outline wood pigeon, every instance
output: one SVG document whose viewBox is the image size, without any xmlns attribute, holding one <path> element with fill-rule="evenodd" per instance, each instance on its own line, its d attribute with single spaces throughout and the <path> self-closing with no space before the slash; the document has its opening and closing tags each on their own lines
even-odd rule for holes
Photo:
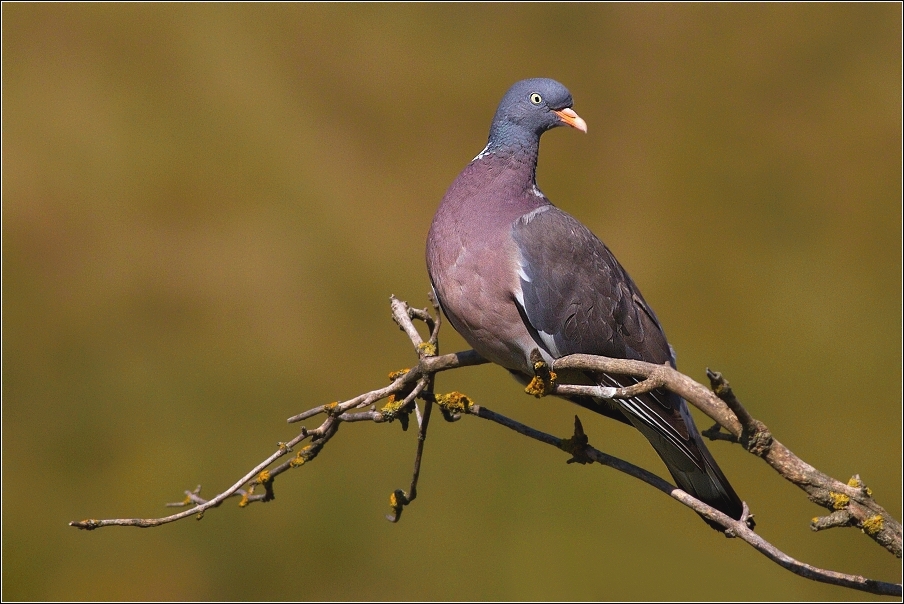
<svg viewBox="0 0 904 604">
<path fill-rule="evenodd" d="M 451 324 L 480 355 L 504 367 L 525 384 L 535 375 L 530 353 L 538 349 L 546 363 L 576 352 L 675 365 L 675 357 L 656 316 L 629 275 L 603 243 L 578 220 L 553 205 L 535 184 L 540 135 L 563 124 L 587 132 L 586 122 L 573 111 L 572 95 L 562 84 L 550 79 L 537 78 L 516 82 L 503 97 L 493 119 L 486 147 L 469 163 L 450 186 L 435 215 L 428 235 L 426 260 L 436 298 Z M 707 449 L 682 397 L 662 389 L 630 399 L 618 400 L 570 397 L 576 404 L 636 427 L 652 444 L 680 488 L 735 519 L 740 519 L 744 508 L 741 501 Z M 567 381 L 616 387 L 634 385 L 638 380 L 626 375 L 567 375 Z"/>
</svg>

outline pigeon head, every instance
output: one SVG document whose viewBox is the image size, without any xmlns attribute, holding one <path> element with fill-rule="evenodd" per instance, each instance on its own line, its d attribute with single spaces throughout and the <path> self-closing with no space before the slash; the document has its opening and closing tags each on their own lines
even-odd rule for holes
<svg viewBox="0 0 904 604">
<path fill-rule="evenodd" d="M 513 85 L 504 96 L 495 114 L 491 128 L 489 140 L 490 146 L 519 146 L 538 144 L 540 135 L 554 127 L 567 125 L 587 133 L 587 124 L 571 108 L 573 104 L 571 93 L 559 82 L 546 78 L 535 78 L 520 81 Z"/>
</svg>

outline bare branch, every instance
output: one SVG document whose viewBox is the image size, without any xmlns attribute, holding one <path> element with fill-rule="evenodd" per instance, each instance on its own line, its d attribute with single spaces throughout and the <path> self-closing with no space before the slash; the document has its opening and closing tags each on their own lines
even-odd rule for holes
<svg viewBox="0 0 904 604">
<path fill-rule="evenodd" d="M 725 529 L 725 535 L 740 538 L 784 568 L 809 579 L 877 594 L 902 597 L 902 586 L 819 569 L 793 559 L 757 535 L 746 525 L 746 517 L 735 521 L 646 470 L 592 448 L 577 416 L 573 435 L 566 439 L 555 437 L 477 405 L 461 393 L 433 394 L 433 380 L 437 373 L 488 362 L 473 350 L 438 356 L 439 307 L 431 297 L 435 316 L 426 309 L 412 309 L 404 302 L 391 297 L 392 318 L 408 336 L 418 356 L 417 366 L 390 373 L 390 384 L 344 401 L 320 405 L 288 419 L 289 424 L 325 414 L 322 424 L 312 431 L 301 426 L 299 434 L 287 443 L 279 443 L 277 450 L 222 493 L 207 501 L 200 496 L 201 487 L 186 492 L 185 500 L 166 506 L 191 508 L 170 516 L 151 519 L 118 519 L 73 521 L 70 526 L 90 530 L 106 526 L 154 527 L 191 516 L 203 517 L 204 512 L 231 497 L 241 497 L 240 506 L 274 500 L 273 484 L 278 475 L 313 460 L 344 423 L 388 423 L 398 419 L 404 428 L 412 411 L 418 417 L 418 442 L 409 492 L 397 488 L 390 497 L 393 523 L 399 520 L 403 508 L 415 499 L 431 409 L 435 402 L 449 422 L 467 413 L 498 423 L 530 438 L 556 447 L 572 454 L 567 463 L 601 463 L 650 484 Z M 894 554 L 901 557 L 901 525 L 873 500 L 871 492 L 855 475 L 846 485 L 807 465 L 774 438 L 764 424 L 751 417 L 719 373 L 708 371 L 713 391 L 669 367 L 630 360 L 572 354 L 555 362 L 534 394 L 583 395 L 612 399 L 627 398 L 661 387 L 677 393 L 715 420 L 728 434 L 712 429 L 706 432 L 713 437 L 736 441 L 771 465 L 778 473 L 807 492 L 810 499 L 831 511 L 830 515 L 812 520 L 813 531 L 840 526 L 856 526 Z M 552 368 L 630 375 L 644 379 L 631 387 L 615 388 L 555 383 Z M 307 439 L 311 440 L 294 457 L 270 469 L 273 464 Z M 428 341 L 424 341 L 412 320 L 424 321 L 430 333 Z M 415 403 L 418 397 L 427 401 L 423 416 Z M 388 398 L 387 404 L 377 411 L 374 404 Z M 265 493 L 254 493 L 261 486 Z"/>
</svg>

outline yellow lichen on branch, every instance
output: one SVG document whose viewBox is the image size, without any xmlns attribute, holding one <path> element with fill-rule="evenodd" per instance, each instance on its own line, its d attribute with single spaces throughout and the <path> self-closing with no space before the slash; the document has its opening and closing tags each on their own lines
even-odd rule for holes
<svg viewBox="0 0 904 604">
<path fill-rule="evenodd" d="M 538 351 L 533 351 L 537 354 L 532 354 L 534 376 L 529 384 L 525 387 L 525 392 L 537 398 L 543 397 L 552 393 L 554 389 L 557 376 L 555 372 L 551 371 L 549 364 L 541 359 Z"/>
<path fill-rule="evenodd" d="M 539 376 L 533 377 L 530 383 L 525 388 L 526 393 L 537 398 L 543 397 L 551 393 L 557 377 L 556 372 L 549 372 L 549 381 L 545 380 Z"/>
<path fill-rule="evenodd" d="M 832 501 L 833 508 L 837 510 L 843 509 L 849 505 L 850 501 L 850 497 L 842 493 L 830 492 L 829 495 Z"/>
<path fill-rule="evenodd" d="M 289 463 L 291 467 L 298 467 L 304 464 L 308 460 L 311 444 L 301 449 L 296 455 Z"/>
<path fill-rule="evenodd" d="M 469 413 L 471 407 L 474 403 L 470 398 L 459 392 L 455 391 L 447 394 L 435 394 L 437 404 L 443 409 L 450 413 L 457 414 L 464 414 Z"/>
<path fill-rule="evenodd" d="M 882 516 L 877 514 L 877 515 L 872 516 L 863 522 L 862 526 L 862 530 L 869 535 L 875 535 L 884 528 L 884 521 Z"/>
<path fill-rule="evenodd" d="M 251 495 L 253 495 L 256 485 L 252 484 L 246 492 L 242 494 L 241 499 L 238 505 L 241 509 L 249 505 L 250 501 L 249 499 Z"/>
<path fill-rule="evenodd" d="M 865 486 L 861 479 L 859 475 L 854 475 L 848 480 L 847 485 L 852 487 L 861 489 L 867 494 L 865 495 L 871 496 L 872 492 L 870 488 Z"/>
<path fill-rule="evenodd" d="M 403 376 L 409 372 L 411 368 L 404 368 L 400 370 L 393 371 L 388 374 L 389 381 L 394 381 L 399 378 Z"/>
</svg>

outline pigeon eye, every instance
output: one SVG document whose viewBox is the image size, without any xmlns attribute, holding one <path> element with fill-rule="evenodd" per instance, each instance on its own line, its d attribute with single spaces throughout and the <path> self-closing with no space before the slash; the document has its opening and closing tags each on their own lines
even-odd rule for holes
<svg viewBox="0 0 904 604">
<path fill-rule="evenodd" d="M 536 93 L 532 93 L 529 98 L 530 98 L 531 103 L 535 105 L 539 105 L 542 101 L 542 98 L 540 94 Z"/>
</svg>

